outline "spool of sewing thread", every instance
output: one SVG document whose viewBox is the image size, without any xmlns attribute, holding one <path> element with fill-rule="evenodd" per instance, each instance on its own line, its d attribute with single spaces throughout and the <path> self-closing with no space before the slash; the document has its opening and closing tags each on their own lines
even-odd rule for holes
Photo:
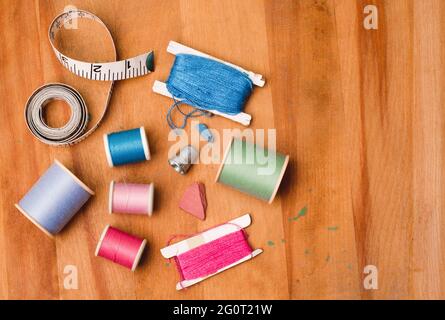
<svg viewBox="0 0 445 320">
<path fill-rule="evenodd" d="M 227 148 L 216 178 L 217 182 L 227 185 L 248 194 L 271 203 L 275 197 L 289 161 L 289 156 L 270 150 L 263 149 L 263 148 L 247 141 L 233 138 Z"/>
<path fill-rule="evenodd" d="M 189 145 L 188 145 L 182 149 L 181 150 L 179 154 L 170 159 L 169 160 L 169 164 L 179 173 L 183 175 L 187 173 L 193 163 L 197 160 L 198 156 L 198 151 L 193 146 Z"/>
<path fill-rule="evenodd" d="M 134 271 L 136 268 L 139 262 L 147 241 L 112 227 L 108 224 L 105 228 L 97 245 L 95 255 L 104 258 Z"/>
<path fill-rule="evenodd" d="M 139 162 L 151 159 L 150 158 L 150 151 L 144 127 L 134 129 L 107 134 L 103 135 L 105 149 L 108 162 L 110 167 Z"/>
<path fill-rule="evenodd" d="M 52 237 L 61 231 L 65 226 L 94 193 L 90 188 L 89 188 L 65 167 L 56 160 L 33 186 L 23 198 L 16 205 L 17 209 L 22 213 L 33 223 L 46 234 Z"/>
<path fill-rule="evenodd" d="M 252 92 L 253 88 L 253 83 L 248 74 L 230 65 L 213 59 L 192 54 L 177 54 L 166 84 L 168 91 L 174 98 L 174 102 L 167 114 L 167 122 L 172 129 L 179 128 L 184 128 L 188 118 L 196 115 L 196 109 L 185 115 L 183 125 L 179 127 L 174 124 L 172 117 L 172 111 L 182 103 L 188 104 L 200 110 L 208 111 L 213 110 L 228 115 L 236 115 L 242 112 L 246 103 Z"/>
<path fill-rule="evenodd" d="M 153 211 L 154 186 L 153 183 L 147 184 L 121 183 L 117 183 L 111 180 L 109 194 L 109 213 L 124 213 L 142 215 L 147 215 L 151 216 Z"/>
</svg>

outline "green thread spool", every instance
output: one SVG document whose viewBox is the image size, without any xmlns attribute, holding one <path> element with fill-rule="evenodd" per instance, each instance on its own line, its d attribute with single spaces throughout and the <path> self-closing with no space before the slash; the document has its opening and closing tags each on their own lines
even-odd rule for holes
<svg viewBox="0 0 445 320">
<path fill-rule="evenodd" d="M 275 197 L 289 161 L 289 156 L 270 150 L 265 149 L 252 143 L 236 138 L 232 138 L 227 148 L 215 181 L 221 183 L 253 196 L 271 203 Z"/>
</svg>

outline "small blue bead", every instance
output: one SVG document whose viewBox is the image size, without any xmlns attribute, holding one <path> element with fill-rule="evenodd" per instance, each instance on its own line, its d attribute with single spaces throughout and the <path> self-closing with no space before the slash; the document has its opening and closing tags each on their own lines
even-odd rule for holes
<svg viewBox="0 0 445 320">
<path fill-rule="evenodd" d="M 200 124 L 197 125 L 197 128 L 200 133 L 201 136 L 207 141 L 212 143 L 213 141 L 214 143 L 214 138 L 211 132 L 205 124 L 200 123 Z"/>
</svg>

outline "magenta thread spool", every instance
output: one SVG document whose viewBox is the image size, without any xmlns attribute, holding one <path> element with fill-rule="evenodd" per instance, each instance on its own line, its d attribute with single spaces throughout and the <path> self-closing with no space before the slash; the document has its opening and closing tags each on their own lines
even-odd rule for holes
<svg viewBox="0 0 445 320">
<path fill-rule="evenodd" d="M 135 271 L 146 245 L 147 241 L 108 225 L 103 231 L 95 251 L 95 256 L 99 256 L 132 270 Z"/>
<path fill-rule="evenodd" d="M 154 191 L 154 183 L 146 184 L 124 183 L 119 183 L 111 180 L 109 192 L 109 213 L 123 213 L 139 215 L 146 215 L 151 216 L 153 211 Z"/>
</svg>

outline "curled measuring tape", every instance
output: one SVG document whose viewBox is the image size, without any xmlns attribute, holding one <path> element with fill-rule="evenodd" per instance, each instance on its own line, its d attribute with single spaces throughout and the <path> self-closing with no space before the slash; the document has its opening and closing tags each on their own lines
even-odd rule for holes
<svg viewBox="0 0 445 320">
<path fill-rule="evenodd" d="M 77 143 L 89 136 L 100 124 L 108 108 L 115 80 L 123 80 L 148 74 L 154 70 L 154 57 L 153 50 L 135 57 L 119 61 L 100 63 L 92 63 L 76 60 L 61 53 L 54 44 L 57 32 L 66 24 L 71 23 L 72 20 L 84 18 L 98 22 L 106 29 L 113 46 L 114 60 L 117 60 L 116 48 L 110 32 L 104 23 L 95 15 L 89 12 L 81 10 L 73 10 L 58 15 L 51 24 L 48 31 L 49 40 L 56 56 L 63 66 L 78 76 L 92 80 L 110 81 L 107 98 L 102 113 L 97 121 L 89 130 L 85 132 L 88 122 L 88 110 L 84 100 L 77 90 L 67 85 L 58 83 L 49 83 L 37 89 L 28 100 L 25 107 L 25 119 L 30 132 L 41 141 L 51 145 L 69 145 Z M 55 99 L 66 101 L 71 109 L 71 117 L 67 124 L 59 128 L 52 128 L 47 125 L 43 116 L 43 109 L 47 103 Z"/>
</svg>

